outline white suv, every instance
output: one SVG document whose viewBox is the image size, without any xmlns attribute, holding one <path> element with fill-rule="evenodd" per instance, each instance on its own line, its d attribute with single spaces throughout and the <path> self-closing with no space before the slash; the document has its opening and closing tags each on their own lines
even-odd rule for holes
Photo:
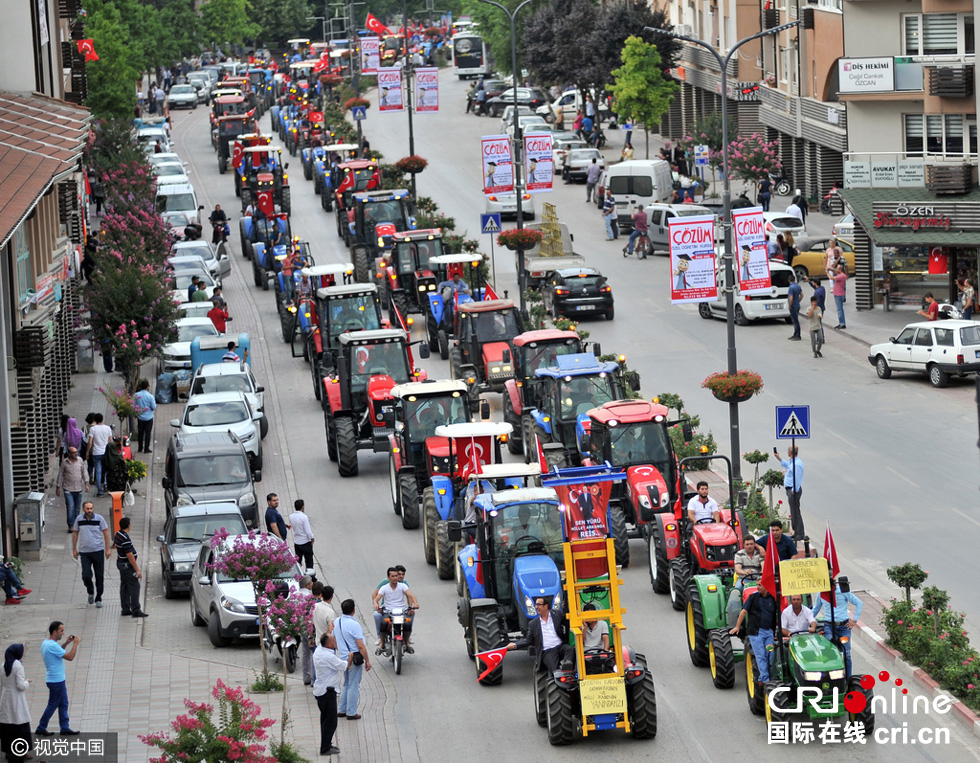
<svg viewBox="0 0 980 763">
<path fill-rule="evenodd" d="M 180 434 L 215 433 L 230 431 L 240 439 L 250 459 L 250 467 L 253 471 L 262 470 L 262 452 L 260 428 L 257 424 L 263 417 L 263 413 L 254 410 L 243 393 L 239 391 L 190 395 L 181 418 L 171 420 L 171 426 L 179 430 Z"/>
<path fill-rule="evenodd" d="M 264 414 L 260 422 L 261 437 L 265 438 L 268 432 L 268 418 L 264 409 L 264 387 L 258 385 L 249 363 L 219 362 L 199 365 L 191 379 L 190 396 L 220 392 L 243 392 L 253 410 Z"/>
</svg>

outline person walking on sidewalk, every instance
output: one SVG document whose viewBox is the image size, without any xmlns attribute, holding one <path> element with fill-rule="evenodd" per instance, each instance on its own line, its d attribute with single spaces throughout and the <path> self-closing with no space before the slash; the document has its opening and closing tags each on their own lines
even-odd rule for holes
<svg viewBox="0 0 980 763">
<path fill-rule="evenodd" d="M 81 638 L 71 634 L 63 645 L 59 643 L 66 630 L 62 621 L 53 621 L 49 626 L 49 637 L 42 643 L 41 651 L 46 670 L 46 682 L 49 692 L 48 703 L 35 730 L 36 736 L 53 736 L 54 732 L 48 731 L 47 726 L 52 716 L 57 710 L 61 735 L 78 735 L 79 731 L 70 729 L 68 712 L 69 704 L 66 682 L 65 661 L 74 661 Z"/>
<path fill-rule="evenodd" d="M 795 274 L 791 273 L 788 276 L 789 283 L 788 292 L 788 303 L 791 319 L 794 329 L 794 334 L 787 338 L 792 341 L 801 341 L 801 330 L 799 316 L 802 300 L 802 288 L 796 281 Z"/>
<path fill-rule="evenodd" d="M 32 758 L 27 754 L 33 747 L 30 712 L 26 693 L 30 685 L 26 677 L 22 662 L 24 654 L 24 645 L 17 643 L 7 647 L 4 658 L 3 669 L 0 673 L 0 749 L 7 755 L 6 759 L 12 763 L 22 763 Z"/>
<path fill-rule="evenodd" d="M 802 540 L 805 534 L 804 525 L 800 505 L 803 489 L 804 465 L 798 457 L 798 446 L 789 446 L 787 459 L 782 459 L 777 451 L 775 451 L 776 458 L 780 460 L 780 465 L 786 470 L 784 476 L 784 486 L 786 490 L 790 513 L 790 522 L 792 529 L 792 536 L 794 540 Z"/>
<path fill-rule="evenodd" d="M 68 532 L 72 532 L 77 518 L 81 509 L 82 497 L 82 492 L 89 492 L 88 476 L 86 466 L 79 456 L 78 448 L 70 445 L 67 452 L 67 457 L 61 464 L 56 482 L 56 497 L 64 489 Z"/>
<path fill-rule="evenodd" d="M 300 648 L 301 664 L 304 686 L 312 685 L 314 678 L 312 655 L 315 643 L 314 638 L 314 631 L 311 620 L 310 631 L 300 641 Z M 310 575 L 303 575 L 300 580 L 296 595 L 311 597 L 314 608 L 317 597 L 313 590 L 314 581 Z"/>
<path fill-rule="evenodd" d="M 617 237 L 614 226 L 617 219 L 616 203 L 612 193 L 611 189 L 607 188 L 602 213 L 607 236 L 607 240 L 613 240 Z"/>
<path fill-rule="evenodd" d="M 597 164 L 597 159 L 593 158 L 587 170 L 586 177 L 586 183 L 587 203 L 591 202 L 597 184 L 603 168 Z"/>
<path fill-rule="evenodd" d="M 104 496 L 105 486 L 104 461 L 106 449 L 112 437 L 112 429 L 103 423 L 105 417 L 100 413 L 94 413 L 93 417 L 94 423 L 89 429 L 88 446 L 87 450 L 91 455 L 94 465 L 94 480 L 97 491 L 97 497 Z"/>
<path fill-rule="evenodd" d="M 82 506 L 82 516 L 76 517 L 73 527 L 73 537 L 72 542 L 74 559 L 81 559 L 82 581 L 88 593 L 88 604 L 95 603 L 97 608 L 101 608 L 104 588 L 104 562 L 111 555 L 108 526 L 103 517 L 95 512 L 93 503 L 87 500 Z M 93 572 L 96 584 L 93 590 Z"/>
<path fill-rule="evenodd" d="M 144 378 L 139 381 L 137 390 L 132 399 L 137 411 L 138 439 L 138 453 L 151 453 L 152 432 L 154 420 L 154 413 L 157 405 L 153 395 L 149 391 L 149 380 Z"/>
<path fill-rule="evenodd" d="M 128 532 L 131 522 L 130 517 L 122 517 L 119 521 L 119 529 L 114 538 L 114 545 L 117 551 L 117 567 L 120 577 L 120 593 L 122 616 L 130 616 L 134 618 L 147 618 L 147 614 L 140 609 L 140 581 L 142 577 L 137 560 L 137 554 Z"/>
<path fill-rule="evenodd" d="M 840 261 L 836 267 L 836 271 L 832 273 L 828 273 L 832 280 L 833 286 L 833 295 L 837 310 L 838 325 L 833 328 L 837 329 L 846 329 L 846 321 L 844 311 L 844 304 L 846 300 L 846 283 L 848 278 L 845 264 Z"/>
<path fill-rule="evenodd" d="M 811 341 L 811 345 L 815 358 L 823 358 L 821 350 L 823 342 L 822 317 L 822 311 L 818 303 L 818 298 L 812 295 L 810 307 L 807 313 L 807 317 L 809 321 L 809 329 Z"/>
<path fill-rule="evenodd" d="M 343 673 L 351 664 L 351 656 L 346 660 L 342 660 L 336 653 L 336 640 L 331 634 L 324 634 L 314 654 L 314 664 L 316 676 L 314 684 L 314 693 L 320 713 L 320 730 L 321 734 L 320 755 L 339 754 L 340 750 L 332 742 L 338 724 L 337 699 L 341 686 Z"/>
<path fill-rule="evenodd" d="M 268 533 L 274 535 L 284 542 L 286 541 L 287 531 L 291 526 L 283 517 L 278 508 L 279 503 L 279 499 L 278 495 L 274 493 L 267 494 L 267 508 L 265 514 L 265 521 Z"/>
<path fill-rule="evenodd" d="M 345 660 L 350 657 L 338 706 L 338 717 L 345 717 L 349 720 L 358 720 L 362 717 L 357 711 L 359 700 L 360 683 L 364 672 L 372 670 L 367 649 L 365 644 L 363 628 L 354 616 L 355 604 L 353 599 L 346 599 L 341 604 L 342 615 L 334 622 L 334 633 L 337 643 L 337 656 Z"/>
<path fill-rule="evenodd" d="M 14 571 L 12 565 L 9 563 L 0 563 L 0 583 L 6 595 L 5 605 L 17 605 L 21 603 L 21 600 L 31 593 L 31 589 L 26 589 L 23 584 Z M 2 562 L 2 557 L 0 557 L 0 562 Z"/>
<path fill-rule="evenodd" d="M 292 529 L 294 534 L 294 552 L 304 566 L 304 570 L 311 578 L 315 578 L 315 573 L 313 561 L 313 553 L 314 535 L 308 517 L 305 513 L 305 501 L 297 498 L 294 502 L 295 511 L 289 516 L 289 525 Z"/>
</svg>

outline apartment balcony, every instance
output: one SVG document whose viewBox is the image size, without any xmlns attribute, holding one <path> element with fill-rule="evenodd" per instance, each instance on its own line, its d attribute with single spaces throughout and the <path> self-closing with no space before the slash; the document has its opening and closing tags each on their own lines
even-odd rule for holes
<svg viewBox="0 0 980 763">
<path fill-rule="evenodd" d="M 929 95 L 947 98 L 966 98 L 974 96 L 974 64 L 957 66 L 935 66 L 927 68 L 928 74 L 927 78 Z"/>
</svg>

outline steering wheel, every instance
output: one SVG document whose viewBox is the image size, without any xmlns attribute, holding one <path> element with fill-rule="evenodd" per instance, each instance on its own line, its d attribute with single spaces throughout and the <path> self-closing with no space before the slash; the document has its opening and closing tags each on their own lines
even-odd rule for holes
<svg viewBox="0 0 980 763">
<path fill-rule="evenodd" d="M 515 556 L 521 551 L 518 547 L 521 542 L 526 540 L 529 541 L 526 552 L 537 551 L 545 551 L 545 545 L 537 536 L 526 535 L 518 538 L 511 545 L 511 551 Z M 540 548 L 535 548 L 535 544 L 539 547 Z"/>
<path fill-rule="evenodd" d="M 708 517 L 710 518 L 703 518 L 697 521 L 696 524 L 708 524 L 715 523 L 715 521 L 713 517 Z"/>
</svg>

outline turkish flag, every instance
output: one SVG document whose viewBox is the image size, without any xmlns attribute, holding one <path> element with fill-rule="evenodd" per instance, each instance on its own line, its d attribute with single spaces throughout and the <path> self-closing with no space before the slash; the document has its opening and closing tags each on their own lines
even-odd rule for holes
<svg viewBox="0 0 980 763">
<path fill-rule="evenodd" d="M 330 61 L 321 59 L 315 63 L 312 69 L 313 73 L 318 73 L 328 68 Z"/>
<path fill-rule="evenodd" d="M 232 165 L 236 170 L 240 168 L 242 164 L 244 154 L 243 151 L 243 147 L 241 143 L 236 141 L 233 146 L 232 161 Z"/>
<path fill-rule="evenodd" d="M 765 588 L 774 598 L 777 594 L 777 586 L 776 582 L 777 568 L 779 556 L 778 552 L 777 545 L 770 531 L 766 547 L 766 555 L 763 565 L 760 587 Z"/>
<path fill-rule="evenodd" d="M 96 61 L 100 60 L 94 49 L 94 39 L 83 39 L 77 41 L 77 48 L 79 53 L 84 55 L 86 61 Z"/>
<path fill-rule="evenodd" d="M 475 657 L 483 661 L 488 667 L 479 675 L 477 680 L 480 681 L 501 664 L 507 652 L 507 648 L 504 647 L 476 654 Z"/>
<path fill-rule="evenodd" d="M 944 248 L 940 247 L 933 247 L 930 251 L 928 270 L 929 274 L 948 274 L 948 258 Z"/>
<path fill-rule="evenodd" d="M 486 284 L 484 291 L 484 299 L 489 300 L 494 300 L 499 299 L 499 297 L 494 290 L 490 284 Z"/>
<path fill-rule="evenodd" d="M 827 559 L 832 587 L 830 592 L 821 592 L 821 597 L 832 606 L 834 606 L 834 580 L 840 571 L 837 553 L 830 526 L 828 520 L 826 529 L 824 551 L 823 557 Z"/>
<path fill-rule="evenodd" d="M 535 433 L 536 446 L 539 463 L 542 475 L 547 474 L 550 470 L 546 460 L 541 441 L 539 436 Z"/>
<path fill-rule="evenodd" d="M 383 24 L 369 12 L 366 19 L 366 27 L 371 31 L 379 35 L 391 35 L 391 30 Z"/>
<path fill-rule="evenodd" d="M 274 201 L 272 192 L 268 191 L 260 191 L 258 194 L 258 206 L 267 217 L 271 218 L 274 214 Z"/>
</svg>

